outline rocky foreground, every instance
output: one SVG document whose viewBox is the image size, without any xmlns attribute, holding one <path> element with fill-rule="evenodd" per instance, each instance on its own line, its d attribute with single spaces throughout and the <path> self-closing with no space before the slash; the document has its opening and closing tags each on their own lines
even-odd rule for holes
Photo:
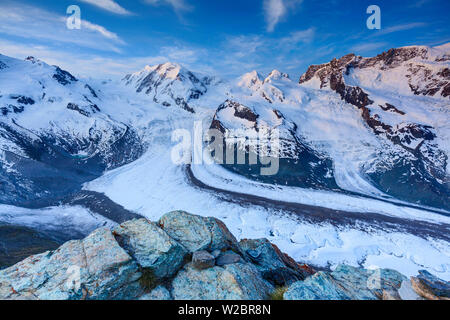
<svg viewBox="0 0 450 320">
<path fill-rule="evenodd" d="M 128 221 L 111 230 L 107 228 L 98 229 L 84 239 L 67 242 L 58 249 L 30 257 L 7 269 L 0 271 L 0 299 L 67 300 L 97 300 L 120 299 L 161 300 L 255 300 L 274 299 L 297 300 L 380 300 L 421 299 L 446 300 L 450 299 L 450 283 L 438 279 L 424 270 L 419 276 L 409 279 L 394 270 L 368 270 L 342 265 L 332 272 L 316 272 L 313 268 L 295 261 L 266 239 L 237 241 L 224 224 L 216 218 L 206 218 L 178 211 L 166 214 L 156 223 L 143 219 Z"/>
</svg>

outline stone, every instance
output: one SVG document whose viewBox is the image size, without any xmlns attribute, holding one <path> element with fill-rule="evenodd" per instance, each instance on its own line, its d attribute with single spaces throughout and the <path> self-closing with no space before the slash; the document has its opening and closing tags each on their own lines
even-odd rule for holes
<svg viewBox="0 0 450 320">
<path fill-rule="evenodd" d="M 331 276 L 330 274 L 323 272 L 319 272 L 303 281 L 299 281 L 290 286 L 284 295 L 284 300 L 350 300 L 349 296 L 336 282 Z"/>
<path fill-rule="evenodd" d="M 346 265 L 340 265 L 331 274 L 334 279 L 335 279 L 345 288 L 352 300 L 374 300 L 382 298 L 384 290 L 391 290 L 396 291 L 400 288 L 403 281 L 407 278 L 394 270 L 386 269 L 367 270 Z"/>
<path fill-rule="evenodd" d="M 198 251 L 194 253 L 192 259 L 192 263 L 195 268 L 200 270 L 209 268 L 214 267 L 215 263 L 215 257 L 208 252 L 203 250 L 204 251 Z"/>
<path fill-rule="evenodd" d="M 166 300 L 172 300 L 172 298 L 168 289 L 163 286 L 158 286 L 149 293 L 144 295 L 143 296 L 138 299 L 140 300 Z"/>
<path fill-rule="evenodd" d="M 159 221 L 160 227 L 171 237 L 180 243 L 192 253 L 197 251 L 206 250 L 210 252 L 217 250 L 225 250 L 230 249 L 236 252 L 242 252 L 236 239 L 227 228 L 223 222 L 215 218 L 209 217 L 203 217 L 191 214 L 181 211 L 176 211 L 164 215 Z"/>
<path fill-rule="evenodd" d="M 253 265 L 247 263 L 239 264 L 228 265 L 222 268 L 217 266 L 207 269 L 199 271 L 190 264 L 186 265 L 177 275 L 172 282 L 172 295 L 175 300 L 266 300 L 274 288 L 271 284 L 263 279 L 258 271 Z"/>
<path fill-rule="evenodd" d="M 241 261 L 241 256 L 231 251 L 228 251 L 223 253 L 217 258 L 216 263 L 219 266 L 223 266 L 237 263 Z"/>
<path fill-rule="evenodd" d="M 17 264 L 0 272 L 0 299 L 26 299 L 30 298 L 44 300 L 68 300 L 91 299 L 107 300 L 116 299 L 133 299 L 141 294 L 138 282 L 141 275 L 137 263 L 119 246 L 110 230 L 103 228 L 95 231 L 83 240 L 69 241 L 56 250 L 47 252 L 39 255 L 32 256 Z"/>
<path fill-rule="evenodd" d="M 284 295 L 285 300 L 377 300 L 382 299 L 385 292 L 392 296 L 398 291 L 406 277 L 395 271 L 387 269 L 369 270 L 342 265 L 332 272 L 319 272 L 303 281 L 297 282 L 290 286 Z"/>
<path fill-rule="evenodd" d="M 421 270 L 417 277 L 411 277 L 411 283 L 412 287 L 417 294 L 422 297 L 429 300 L 450 300 L 450 282 L 442 280 L 433 275 L 427 271 Z"/>
<path fill-rule="evenodd" d="M 263 275 L 264 278 L 277 286 L 284 286 L 289 285 L 297 281 L 302 280 L 311 275 L 314 274 L 314 270 L 306 265 L 302 265 L 298 263 L 286 254 L 282 253 L 279 248 L 271 243 L 266 239 L 251 240 L 245 239 L 239 243 L 243 251 L 248 255 L 250 259 L 257 267 Z"/>
<path fill-rule="evenodd" d="M 186 249 L 155 224 L 145 219 L 135 219 L 122 224 L 114 229 L 113 233 L 116 239 L 120 244 L 137 262 L 142 268 L 151 270 L 154 276 L 158 279 L 171 278 L 182 266 L 187 253 Z"/>
</svg>

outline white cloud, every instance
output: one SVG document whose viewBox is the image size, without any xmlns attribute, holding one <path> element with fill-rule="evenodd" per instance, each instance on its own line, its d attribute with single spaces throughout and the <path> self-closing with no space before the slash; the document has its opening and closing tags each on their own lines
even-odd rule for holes
<svg viewBox="0 0 450 320">
<path fill-rule="evenodd" d="M 295 46 L 301 43 L 310 43 L 314 40 L 315 34 L 315 28 L 309 28 L 309 29 L 292 32 L 290 35 L 281 39 L 280 42 L 281 45 L 290 47 Z"/>
<path fill-rule="evenodd" d="M 388 43 L 384 42 L 366 42 L 368 43 L 364 43 L 358 44 L 354 46 L 350 49 L 351 51 L 356 53 L 357 54 L 371 51 L 378 50 L 388 45 Z"/>
<path fill-rule="evenodd" d="M 102 9 L 116 14 L 123 15 L 129 15 L 133 14 L 121 6 L 113 0 L 79 0 L 79 1 L 91 4 L 98 7 Z"/>
<path fill-rule="evenodd" d="M 157 64 L 166 62 L 169 58 L 162 56 L 132 57 L 108 57 L 87 53 L 77 53 L 67 50 L 57 50 L 52 47 L 41 45 L 33 45 L 29 44 L 25 45 L 15 42 L 0 39 L 0 45 L 1 51 L 0 53 L 15 58 L 22 59 L 28 56 L 33 56 L 51 65 L 57 65 L 78 77 L 92 77 L 101 79 L 114 78 L 120 79 L 127 74 L 141 69 L 148 64 Z"/>
<path fill-rule="evenodd" d="M 164 4 L 169 5 L 178 13 L 184 11 L 189 11 L 193 9 L 194 8 L 183 0 L 145 0 L 145 3 L 155 6 L 158 6 Z"/>
<path fill-rule="evenodd" d="M 81 30 L 69 30 L 66 26 L 66 21 L 67 17 L 55 14 L 45 10 L 36 7 L 24 5 L 17 5 L 10 2 L 0 4 L 0 33 L 21 38 L 31 39 L 34 41 L 45 41 L 47 42 L 72 44 L 77 46 L 106 51 L 121 52 L 121 47 L 126 43 L 116 34 L 108 30 L 104 27 L 93 23 L 86 20 L 82 20 Z"/>
<path fill-rule="evenodd" d="M 276 26 L 287 14 L 289 10 L 294 8 L 302 3 L 302 0 L 264 0 L 263 5 L 264 12 L 267 25 L 267 32 L 273 32 Z"/>
<path fill-rule="evenodd" d="M 411 23 L 398 25 L 385 28 L 374 34 L 378 36 L 383 35 L 384 35 L 396 32 L 409 30 L 417 28 L 419 28 L 427 26 L 428 25 L 426 23 L 418 22 L 415 23 Z"/>
<path fill-rule="evenodd" d="M 92 23 L 86 20 L 82 20 L 82 29 L 83 27 L 90 30 L 95 31 L 99 33 L 105 37 L 109 39 L 110 39 L 116 40 L 122 42 L 116 33 L 114 33 L 108 30 L 102 26 Z"/>
</svg>

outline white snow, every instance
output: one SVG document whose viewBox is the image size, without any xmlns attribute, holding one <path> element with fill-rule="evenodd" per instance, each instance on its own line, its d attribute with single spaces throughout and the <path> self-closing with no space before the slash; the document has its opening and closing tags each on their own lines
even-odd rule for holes
<svg viewBox="0 0 450 320">
<path fill-rule="evenodd" d="M 80 206 L 66 206 L 50 207 L 42 209 L 29 209 L 0 204 L 0 224 L 17 225 L 28 227 L 43 231 L 61 233 L 68 235 L 74 234 L 84 236 L 88 235 L 92 231 L 101 227 L 113 227 L 115 223 Z"/>
</svg>

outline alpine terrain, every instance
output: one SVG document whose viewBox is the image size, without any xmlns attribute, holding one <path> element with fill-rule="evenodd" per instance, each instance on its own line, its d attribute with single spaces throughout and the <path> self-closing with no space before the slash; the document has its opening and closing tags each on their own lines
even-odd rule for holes
<svg viewBox="0 0 450 320">
<path fill-rule="evenodd" d="M 146 275 L 148 262 L 128 240 L 142 231 L 166 235 L 152 224 L 126 221 L 141 217 L 156 221 L 171 236 L 166 239 L 174 251 L 181 252 L 175 263 L 171 253 L 166 267 L 158 266 L 162 278 L 171 278 L 171 297 L 185 299 L 203 297 L 204 291 L 189 296 L 185 279 L 200 277 L 181 257 L 206 248 L 188 249 L 162 221 L 164 213 L 181 210 L 220 219 L 230 228 L 225 232 L 236 246 L 229 248 L 247 264 L 225 267 L 227 274 L 245 274 L 234 290 L 232 298 L 265 298 L 279 285 L 290 286 L 284 298 L 310 298 L 313 293 L 304 288 L 323 278 L 333 281 L 346 274 L 361 272 L 368 278 L 375 269 L 395 269 L 385 273 L 389 283 L 382 291 L 365 291 L 368 297 L 377 298 L 399 290 L 403 281 L 421 271 L 422 278 L 450 280 L 450 44 L 437 47 L 415 46 L 392 49 L 369 59 L 351 54 L 323 64 L 310 66 L 303 75 L 290 76 L 276 69 L 266 76 L 253 70 L 234 80 L 198 73 L 172 62 L 146 67 L 117 81 L 84 80 L 33 57 L 22 60 L 0 55 L 0 231 L 0 279 L 13 271 L 6 268 L 33 254 L 55 249 L 68 240 L 78 240 L 65 245 L 53 256 L 34 256 L 44 271 L 47 259 L 65 260 L 72 250 L 77 257 L 81 247 L 112 244 L 113 256 L 123 262 L 120 281 L 137 285 L 136 272 Z M 212 142 L 208 136 L 197 135 L 211 128 L 223 134 L 226 142 L 234 141 L 247 160 L 243 165 L 233 162 L 220 163 L 208 147 Z M 274 243 L 283 267 L 291 278 L 278 284 L 273 271 L 268 275 L 251 252 L 263 246 L 274 249 L 270 243 Z M 63 290 L 54 297 L 44 290 L 18 289 L 11 284 L 18 295 L 36 295 L 40 298 L 80 298 L 88 292 L 80 291 L 71 295 Z M 262 175 L 260 170 L 274 164 L 248 160 L 268 155 L 280 161 L 275 175 Z M 182 144 L 188 152 L 182 164 L 174 160 L 174 155 Z M 114 298 L 125 294 L 119 286 L 113 290 L 117 296 L 107 296 L 100 288 L 93 297 Z M 97 276 L 112 276 L 93 272 L 87 276 L 94 289 Z M 353 298 L 349 288 L 335 293 L 342 298 Z M 260 286 L 260 291 L 239 291 L 248 285 Z M 274 133 L 279 137 L 279 148 L 270 145 Z M 268 243 L 236 241 L 255 237 Z M 225 271 L 215 268 L 208 278 Z M 188 139 L 181 139 L 179 132 L 189 132 Z M 19 270 L 30 270 L 25 260 Z M 176 216 L 170 218 L 171 223 L 179 223 Z M 16 243 L 12 234 L 20 235 Z M 260 139 L 264 132 L 269 139 Z"/>
</svg>

